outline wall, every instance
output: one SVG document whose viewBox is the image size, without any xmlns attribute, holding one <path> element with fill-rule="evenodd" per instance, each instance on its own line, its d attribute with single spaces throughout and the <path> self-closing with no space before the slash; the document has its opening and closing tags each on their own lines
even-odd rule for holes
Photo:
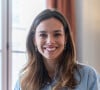
<svg viewBox="0 0 100 90">
<path fill-rule="evenodd" d="M 99 11 L 100 5 L 100 0 L 76 0 L 76 18 L 77 24 L 76 22 L 77 26 L 77 47 L 78 55 L 77 55 L 79 60 L 82 62 L 83 62 L 92 66 L 100 73 L 100 9 Z"/>
</svg>

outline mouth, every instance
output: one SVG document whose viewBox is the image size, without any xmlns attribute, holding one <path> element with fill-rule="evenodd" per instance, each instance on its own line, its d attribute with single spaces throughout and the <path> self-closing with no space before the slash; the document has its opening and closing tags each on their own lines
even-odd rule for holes
<svg viewBox="0 0 100 90">
<path fill-rule="evenodd" d="M 49 52 L 53 52 L 58 48 L 56 47 L 44 47 L 45 50 Z"/>
<path fill-rule="evenodd" d="M 45 48 L 47 51 L 52 52 L 56 50 L 56 48 L 54 47 L 50 48 Z"/>
</svg>

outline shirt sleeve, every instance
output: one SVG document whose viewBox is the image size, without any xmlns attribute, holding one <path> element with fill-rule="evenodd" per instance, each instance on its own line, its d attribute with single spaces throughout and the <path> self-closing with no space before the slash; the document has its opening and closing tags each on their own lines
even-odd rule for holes
<svg viewBox="0 0 100 90">
<path fill-rule="evenodd" d="M 100 90 L 100 77 L 96 71 L 97 70 L 91 69 L 90 68 L 88 75 L 88 90 Z"/>
<path fill-rule="evenodd" d="M 16 83 L 14 90 L 21 90 L 20 85 L 19 79 Z"/>
</svg>

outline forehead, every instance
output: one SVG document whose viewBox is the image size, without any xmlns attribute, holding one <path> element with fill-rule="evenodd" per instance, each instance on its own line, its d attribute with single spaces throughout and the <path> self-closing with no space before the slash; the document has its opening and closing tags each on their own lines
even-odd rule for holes
<svg viewBox="0 0 100 90">
<path fill-rule="evenodd" d="M 47 19 L 43 21 L 42 20 L 38 26 L 37 25 L 36 32 L 39 31 L 43 30 L 42 31 L 44 30 L 47 31 L 59 30 L 63 30 L 63 28 L 64 28 L 62 23 L 58 20 L 55 18 L 49 18 L 51 19 Z"/>
</svg>

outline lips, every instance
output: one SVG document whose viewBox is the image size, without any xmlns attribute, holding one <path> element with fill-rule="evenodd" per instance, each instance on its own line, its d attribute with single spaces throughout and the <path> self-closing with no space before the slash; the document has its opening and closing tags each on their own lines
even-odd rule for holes
<svg viewBox="0 0 100 90">
<path fill-rule="evenodd" d="M 55 51 L 57 49 L 54 47 L 50 48 L 46 48 L 47 51 Z"/>
<path fill-rule="evenodd" d="M 47 47 L 44 47 L 44 49 L 50 52 L 51 52 L 55 51 L 57 47 L 51 46 Z"/>
</svg>

